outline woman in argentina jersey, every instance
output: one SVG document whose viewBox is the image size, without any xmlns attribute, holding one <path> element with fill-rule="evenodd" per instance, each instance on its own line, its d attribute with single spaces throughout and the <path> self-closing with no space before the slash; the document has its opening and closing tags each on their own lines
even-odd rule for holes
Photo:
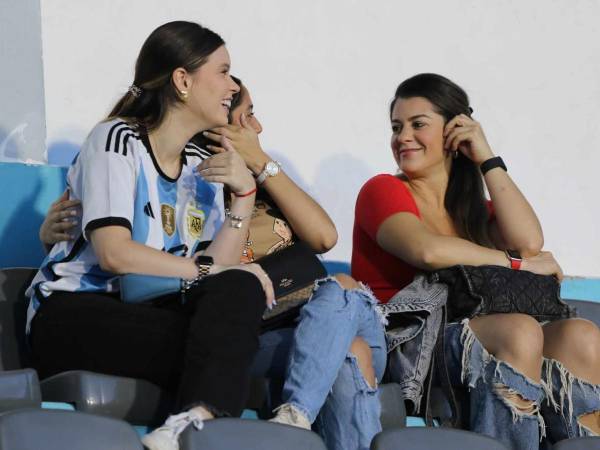
<svg viewBox="0 0 600 450">
<path fill-rule="evenodd" d="M 226 139 L 221 142 L 226 151 L 212 157 L 187 142 L 198 132 L 226 124 L 232 96 L 240 89 L 229 76 L 230 59 L 221 36 L 193 22 L 171 22 L 156 29 L 145 42 L 137 59 L 134 83 L 114 107 L 109 117 L 92 130 L 68 173 L 69 199 L 81 201 L 83 215 L 74 240 L 56 243 L 43 263 L 28 292 L 30 299 L 27 325 L 36 369 L 42 378 L 67 370 L 78 369 L 146 379 L 176 393 L 178 413 L 142 441 L 151 450 L 178 449 L 177 435 L 187 424 L 225 414 L 240 415 L 247 395 L 250 365 L 257 348 L 261 314 L 273 301 L 272 283 L 258 265 L 239 263 L 255 198 L 255 182 L 240 156 Z M 181 295 L 163 296 L 147 304 L 126 304 L 119 299 L 119 274 L 134 273 L 196 280 L 181 302 Z M 227 213 L 223 205 L 223 184 L 236 194 Z"/>
</svg>

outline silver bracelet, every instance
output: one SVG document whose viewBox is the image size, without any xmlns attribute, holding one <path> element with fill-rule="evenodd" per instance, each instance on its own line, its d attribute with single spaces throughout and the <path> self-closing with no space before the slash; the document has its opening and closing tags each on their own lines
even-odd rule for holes
<svg viewBox="0 0 600 450">
<path fill-rule="evenodd" d="M 230 227 L 232 228 L 241 229 L 243 220 L 251 217 L 252 213 L 246 216 L 240 216 L 232 214 L 230 210 L 229 209 L 225 209 L 225 217 L 229 219 L 230 221 Z"/>
</svg>

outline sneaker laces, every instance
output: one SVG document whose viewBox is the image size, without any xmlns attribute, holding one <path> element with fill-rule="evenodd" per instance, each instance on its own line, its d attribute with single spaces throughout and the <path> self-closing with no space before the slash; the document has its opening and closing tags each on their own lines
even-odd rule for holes
<svg viewBox="0 0 600 450">
<path fill-rule="evenodd" d="M 203 429 L 203 417 L 198 413 L 192 410 L 175 415 L 172 415 L 166 420 L 164 425 L 159 428 L 171 433 L 171 436 L 175 441 L 190 423 L 198 430 Z"/>
<path fill-rule="evenodd" d="M 272 411 L 275 413 L 280 414 L 284 416 L 288 415 L 293 423 L 296 423 L 305 417 L 303 416 L 297 408 L 290 404 L 283 404 Z"/>
</svg>

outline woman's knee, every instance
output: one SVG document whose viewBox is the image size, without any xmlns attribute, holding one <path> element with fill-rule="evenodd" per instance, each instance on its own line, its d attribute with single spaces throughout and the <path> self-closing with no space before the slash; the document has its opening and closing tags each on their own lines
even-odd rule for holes
<svg viewBox="0 0 600 450">
<path fill-rule="evenodd" d="M 239 311 L 242 316 L 248 313 L 258 312 L 262 313 L 266 307 L 266 295 L 259 280 L 254 274 L 247 271 L 239 270 L 228 270 L 213 276 L 209 277 L 204 281 L 204 285 L 199 285 L 201 295 L 206 297 L 207 305 L 227 313 L 234 311 Z M 198 309 L 205 309 L 201 307 Z"/>
<path fill-rule="evenodd" d="M 528 315 L 515 313 L 516 314 L 498 314 L 476 318 L 471 321 L 471 327 L 482 344 L 489 352 L 502 359 L 508 356 L 511 362 L 517 365 L 527 365 L 533 362 L 541 364 L 544 342 L 544 334 L 540 325 L 535 319 Z"/>
<path fill-rule="evenodd" d="M 376 382 L 375 371 L 373 365 L 371 348 L 363 338 L 359 337 L 355 337 L 350 346 L 350 352 L 356 357 L 359 368 L 365 379 L 371 387 L 376 387 Z"/>
<path fill-rule="evenodd" d="M 563 361 L 567 359 L 578 365 L 597 366 L 600 362 L 600 329 L 592 322 L 586 319 L 575 318 L 549 324 L 545 327 L 546 343 L 544 350 L 544 354 L 546 357 Z"/>
</svg>

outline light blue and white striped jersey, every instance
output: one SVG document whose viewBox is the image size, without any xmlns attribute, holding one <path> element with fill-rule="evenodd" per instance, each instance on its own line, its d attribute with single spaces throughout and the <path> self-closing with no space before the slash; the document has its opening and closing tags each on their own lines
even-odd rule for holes
<svg viewBox="0 0 600 450">
<path fill-rule="evenodd" d="M 27 329 L 41 302 L 54 291 L 115 293 L 119 291 L 118 276 L 102 270 L 89 240 L 91 230 L 110 225 L 123 226 L 131 231 L 132 239 L 153 248 L 181 256 L 192 256 L 201 244 L 211 240 L 224 221 L 223 184 L 205 182 L 195 171 L 196 166 L 211 154 L 189 142 L 182 152 L 182 170 L 178 179 L 172 179 L 162 172 L 155 158 L 146 134 L 119 119 L 99 123 L 86 139 L 78 156 L 70 167 L 67 178 L 71 199 L 80 199 L 84 213 L 73 241 L 57 243 L 43 262 L 27 293 L 30 298 L 27 320 Z"/>
</svg>

